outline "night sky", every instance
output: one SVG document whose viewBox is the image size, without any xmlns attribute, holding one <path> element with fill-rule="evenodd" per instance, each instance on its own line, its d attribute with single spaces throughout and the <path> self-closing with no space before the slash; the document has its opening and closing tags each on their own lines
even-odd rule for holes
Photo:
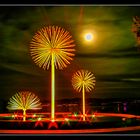
<svg viewBox="0 0 140 140">
<path fill-rule="evenodd" d="M 94 73 L 96 80 L 96 84 L 95 88 L 91 93 L 87 93 L 85 97 L 98 98 L 125 98 L 140 97 L 140 52 L 137 45 L 136 39 L 132 30 L 133 16 L 140 16 L 140 6 L 79 6 L 45 6 L 19 6 L 15 7 L 10 6 L 0 7 L 0 99 L 8 99 L 18 91 L 26 90 L 34 92 L 41 100 L 46 99 L 50 99 L 51 88 L 50 87 L 50 69 L 45 71 L 37 66 L 33 61 L 30 55 L 29 49 L 31 40 L 36 31 L 45 26 L 56 25 L 65 28 L 72 36 L 74 40 L 76 52 L 73 61 L 63 70 L 56 70 L 56 99 L 69 98 L 81 97 L 82 93 L 78 93 L 72 88 L 71 80 L 73 73 L 80 69 L 86 69 Z M 94 39 L 91 43 L 84 41 L 83 35 L 87 31 L 91 31 L 94 35 Z"/>
</svg>

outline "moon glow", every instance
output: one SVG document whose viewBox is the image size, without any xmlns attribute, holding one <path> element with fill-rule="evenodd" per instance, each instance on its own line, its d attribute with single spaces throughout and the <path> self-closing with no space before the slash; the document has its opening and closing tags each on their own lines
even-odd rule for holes
<svg viewBox="0 0 140 140">
<path fill-rule="evenodd" d="M 86 33 L 84 37 L 85 40 L 88 41 L 92 41 L 93 39 L 93 34 L 91 33 Z"/>
</svg>

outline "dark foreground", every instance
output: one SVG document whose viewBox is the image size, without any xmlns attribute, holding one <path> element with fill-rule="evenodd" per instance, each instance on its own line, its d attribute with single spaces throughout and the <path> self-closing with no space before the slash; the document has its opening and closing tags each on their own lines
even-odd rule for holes
<svg viewBox="0 0 140 140">
<path fill-rule="evenodd" d="M 140 134 L 140 116 L 137 116 L 128 114 L 124 114 L 104 113 L 97 113 L 97 114 L 91 117 L 87 117 L 86 121 L 83 121 L 81 118 L 77 117 L 72 119 L 71 117 L 69 118 L 60 118 L 53 122 L 45 118 L 39 119 L 35 119 L 35 120 L 32 118 L 25 121 L 21 120 L 9 120 L 9 118 L 1 120 L 0 121 L 0 135 L 27 135 L 25 134 L 32 135 L 65 135 L 69 134 L 76 135 L 82 135 L 86 134 L 90 135 L 95 134 Z"/>
</svg>

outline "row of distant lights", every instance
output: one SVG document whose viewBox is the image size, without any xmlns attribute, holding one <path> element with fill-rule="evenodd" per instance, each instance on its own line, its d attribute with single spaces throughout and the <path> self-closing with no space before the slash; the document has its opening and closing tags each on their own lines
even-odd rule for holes
<svg viewBox="0 0 140 140">
<path fill-rule="evenodd" d="M 72 114 L 74 115 L 68 115 L 73 118 L 79 117 L 83 118 L 84 116 L 83 115 L 79 115 L 76 113 Z M 13 114 L 12 117 L 13 118 L 21 117 L 22 119 L 23 115 Z M 88 117 L 95 118 L 95 114 L 89 115 L 85 114 L 85 117 Z M 35 114 L 33 114 L 32 117 L 33 118 L 37 117 L 37 115 Z M 43 119 L 40 117 L 36 120 L 41 121 Z M 69 121 L 69 119 L 68 118 L 64 118 L 65 121 Z M 56 120 L 51 120 L 53 122 Z"/>
<path fill-rule="evenodd" d="M 74 115 L 69 115 L 69 117 L 75 118 L 79 117 L 83 118 L 83 115 L 79 115 L 76 113 L 72 114 Z M 96 118 L 95 114 L 89 115 L 85 114 L 85 117 L 91 117 L 93 119 L 94 118 L 95 119 Z M 19 115 L 15 114 L 11 116 L 14 118 L 21 117 L 22 119 L 23 115 Z M 71 120 L 68 118 L 64 118 L 64 122 L 65 121 L 67 122 Z M 41 121 L 42 119 L 43 118 L 39 117 L 38 116 L 37 121 Z M 33 118 L 37 117 L 37 115 L 35 114 L 33 114 L 32 117 Z M 126 118 L 124 117 L 123 116 L 122 121 L 126 121 Z M 50 120 L 53 122 L 55 122 L 55 120 Z"/>
<path fill-rule="evenodd" d="M 49 123 L 50 121 L 48 128 L 49 130 L 51 127 L 55 127 L 57 130 L 58 126 L 58 123 L 57 125 L 56 120 L 50 120 Z M 83 118 L 83 115 L 79 115 L 76 113 L 73 114 L 68 116 L 74 118 L 80 117 L 79 121 L 80 120 L 83 120 L 80 118 Z M 70 125 L 70 119 L 68 118 L 64 118 L 62 122 L 62 126 L 63 125 L 65 124 Z M 88 121 L 88 117 L 92 117 L 90 118 L 94 119 L 96 118 L 96 115 L 95 114 L 89 115 L 85 114 L 85 118 L 86 116 Z M 42 118 L 40 117 L 38 117 L 36 123 L 42 123 L 41 124 L 43 127 L 42 120 L 41 122 Z M 20 116 L 16 114 L 15 114 L 11 116 L 15 118 L 18 117 L 23 117 L 23 115 L 20 115 Z M 38 115 L 34 114 L 33 113 L 32 118 L 36 118 L 37 116 Z M 126 121 L 128 119 L 124 117 L 123 116 L 122 121 Z M 36 124 L 38 125 L 40 124 Z"/>
</svg>

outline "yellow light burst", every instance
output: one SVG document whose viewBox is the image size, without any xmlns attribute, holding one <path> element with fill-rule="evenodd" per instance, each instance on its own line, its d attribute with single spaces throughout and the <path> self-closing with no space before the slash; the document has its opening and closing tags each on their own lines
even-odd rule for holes
<svg viewBox="0 0 140 140">
<path fill-rule="evenodd" d="M 83 116 L 82 114 L 83 118 L 83 121 L 85 121 L 86 114 L 85 113 L 85 91 L 88 92 L 89 92 L 94 88 L 96 80 L 95 82 L 95 78 L 93 74 L 87 70 L 79 70 L 73 75 L 72 79 L 72 83 L 73 87 L 76 91 L 81 92 L 82 90 L 82 94 L 83 100 L 82 98 L 83 102 Z"/>
<path fill-rule="evenodd" d="M 87 92 L 90 92 L 93 88 L 94 90 L 95 82 L 96 82 L 95 78 L 93 74 L 87 70 L 79 70 L 75 73 L 74 74 L 72 78 L 72 83 L 73 87 L 76 91 L 81 92 L 83 89 L 83 85 L 85 90 Z"/>
<path fill-rule="evenodd" d="M 57 26 L 49 26 L 41 29 L 34 35 L 30 44 L 31 47 L 30 48 L 32 58 L 37 65 L 45 70 L 50 68 L 49 67 L 51 66 L 51 120 L 54 121 L 55 119 L 55 67 L 59 69 L 62 69 L 68 66 L 66 65 L 71 63 L 69 61 L 74 59 L 72 57 L 76 54 L 72 53 L 76 50 L 73 48 L 75 45 L 73 42 L 72 37 L 69 33 L 69 32 L 62 28 Z"/>
<path fill-rule="evenodd" d="M 34 35 L 30 44 L 30 50 L 32 58 L 37 65 L 42 68 L 46 70 L 47 68 L 48 70 L 51 64 L 52 56 L 53 54 L 54 58 L 54 63 L 56 68 L 62 69 L 65 67 L 67 67 L 67 64 L 70 64 L 69 60 L 73 60 L 72 56 L 73 57 L 74 56 L 73 52 L 76 50 L 73 48 L 75 45 L 73 42 L 72 37 L 69 33 L 69 32 L 62 28 L 57 26 L 49 26 L 41 29 Z"/>
<path fill-rule="evenodd" d="M 23 91 L 21 92 L 17 92 L 15 95 L 11 97 L 8 103 L 7 109 L 12 110 L 23 110 L 23 118 L 24 122 L 26 118 L 26 110 L 32 109 L 31 110 L 39 109 L 43 108 L 41 106 L 40 100 L 34 93 L 27 91 Z"/>
</svg>

